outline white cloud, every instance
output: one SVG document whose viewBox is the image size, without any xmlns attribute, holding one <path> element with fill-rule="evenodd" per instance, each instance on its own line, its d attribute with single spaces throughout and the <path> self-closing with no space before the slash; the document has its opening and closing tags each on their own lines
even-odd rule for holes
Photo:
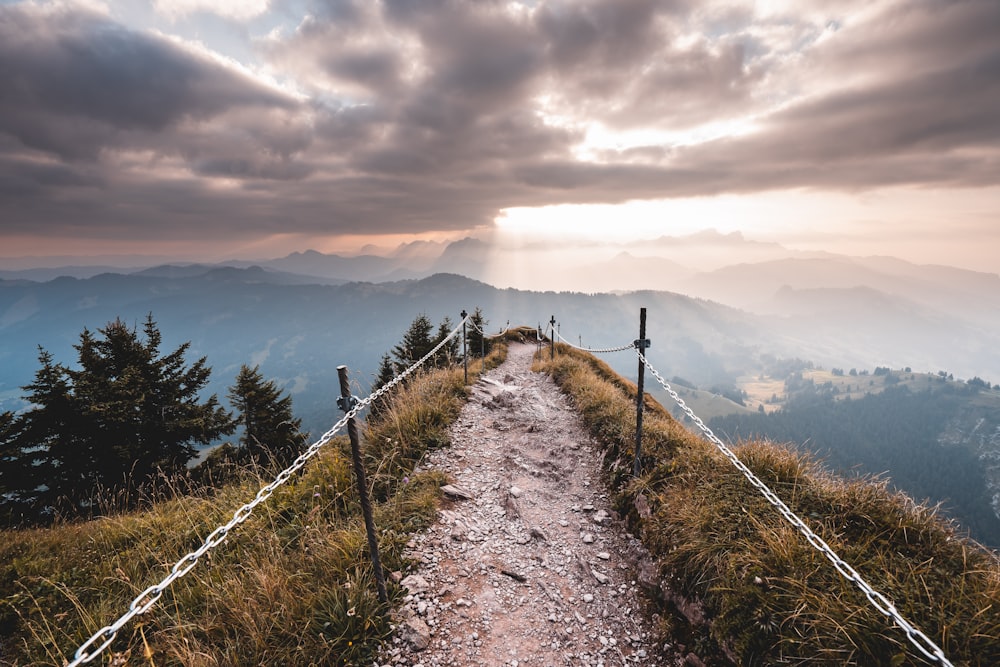
<svg viewBox="0 0 1000 667">
<path fill-rule="evenodd" d="M 248 20 L 256 17 L 267 11 L 271 0 L 154 0 L 154 5 L 157 12 L 175 18 L 198 12 L 213 13 L 228 18 L 239 20 Z"/>
</svg>

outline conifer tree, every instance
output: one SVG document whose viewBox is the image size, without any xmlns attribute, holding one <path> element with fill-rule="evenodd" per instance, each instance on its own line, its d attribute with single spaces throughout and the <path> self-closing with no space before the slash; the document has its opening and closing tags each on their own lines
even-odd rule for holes
<svg viewBox="0 0 1000 667">
<path fill-rule="evenodd" d="M 25 476 L 20 483 L 20 496 L 25 513 L 35 518 L 53 512 L 60 498 L 68 500 L 72 509 L 85 494 L 102 482 L 98 464 L 97 442 L 88 433 L 88 425 L 84 420 L 82 407 L 74 394 L 68 371 L 63 365 L 54 362 L 51 354 L 40 347 L 38 358 L 41 368 L 36 372 L 34 381 L 22 388 L 27 392 L 25 398 L 33 407 L 22 415 L 19 428 L 13 439 L 27 464 L 24 470 Z"/>
<path fill-rule="evenodd" d="M 190 343 L 185 343 L 169 354 L 160 355 L 161 335 L 151 314 L 143 326 L 144 339 L 119 319 L 94 333 L 85 328 L 77 345 L 78 367 L 72 369 L 54 362 L 51 354 L 41 348 L 35 381 L 23 388 L 32 407 L 19 418 L 10 444 L 5 443 L 12 469 L 16 460 L 27 473 L 17 495 L 22 504 L 30 505 L 36 518 L 44 518 L 56 509 L 83 510 L 97 487 L 137 489 L 159 469 L 171 474 L 182 471 L 196 452 L 194 444 L 206 444 L 235 430 L 235 422 L 214 395 L 201 401 L 199 394 L 209 380 L 211 371 L 203 357 L 189 366 L 184 359 Z"/>
<path fill-rule="evenodd" d="M 434 365 L 439 368 L 445 368 L 457 362 L 461 357 L 461 336 L 456 336 L 452 338 L 439 349 L 433 360 Z M 446 316 L 438 326 L 437 333 L 433 341 L 432 348 L 435 347 L 447 338 L 455 326 L 450 317 Z"/>
<path fill-rule="evenodd" d="M 475 357 L 484 356 L 489 353 L 491 344 L 490 340 L 485 338 L 483 333 L 486 329 L 488 322 L 485 318 L 481 308 L 477 306 L 470 317 L 470 322 L 467 335 L 468 351 L 470 356 Z"/>
<path fill-rule="evenodd" d="M 394 378 L 397 373 L 396 366 L 387 352 L 381 358 L 378 369 L 375 376 L 374 389 L 378 389 L 387 384 Z"/>
<path fill-rule="evenodd" d="M 3 500 L 3 506 L 0 510 L 0 525 L 21 524 L 40 483 L 33 469 L 33 458 L 30 451 L 23 449 L 23 441 L 17 436 L 23 424 L 11 411 L 0 413 L 0 496 Z"/>
<path fill-rule="evenodd" d="M 397 365 L 397 371 L 408 367 L 423 357 L 435 347 L 436 343 L 432 336 L 433 326 L 426 314 L 419 314 L 404 334 L 402 341 L 392 349 L 392 353 Z"/>
<path fill-rule="evenodd" d="M 98 467 L 104 484 L 117 485 L 123 473 L 130 472 L 141 479 L 160 469 L 171 472 L 181 470 L 196 453 L 195 444 L 208 445 L 216 438 L 234 432 L 235 422 L 214 395 L 199 403 L 198 396 L 209 380 L 211 372 L 204 357 L 186 367 L 184 357 L 191 343 L 184 343 L 171 353 L 161 356 L 159 349 L 163 338 L 150 314 L 144 325 L 145 341 L 141 340 L 137 332 L 119 319 L 99 330 L 99 339 L 85 329 L 77 346 L 80 369 L 68 371 L 74 395 L 82 411 L 90 437 L 100 442 Z"/>
<path fill-rule="evenodd" d="M 292 410 L 292 399 L 289 395 L 282 396 L 282 392 L 273 380 L 265 380 L 257 365 L 253 369 L 243 364 L 234 384 L 229 390 L 228 397 L 239 415 L 239 421 L 244 429 L 240 441 L 240 450 L 243 457 L 258 461 L 273 459 L 281 468 L 292 461 L 301 451 L 306 437 L 300 432 L 301 420 L 294 417 Z"/>
<path fill-rule="evenodd" d="M 425 356 L 447 337 L 455 326 L 449 317 L 445 317 L 438 327 L 436 333 L 431 321 L 426 314 L 420 314 L 413 321 L 405 333 L 401 342 L 392 348 L 391 352 L 383 355 L 374 379 L 373 390 L 380 388 Z M 448 341 L 428 363 L 433 366 L 445 367 L 460 360 L 461 340 L 457 336 Z M 377 414 L 384 409 L 384 400 L 371 405 L 372 413 Z"/>
</svg>

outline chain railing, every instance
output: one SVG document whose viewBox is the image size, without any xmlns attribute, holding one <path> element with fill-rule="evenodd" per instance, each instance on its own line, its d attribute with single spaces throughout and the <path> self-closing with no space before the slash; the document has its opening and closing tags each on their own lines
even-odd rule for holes
<svg viewBox="0 0 1000 667">
<path fill-rule="evenodd" d="M 845 561 L 736 456 L 734 452 L 700 419 L 637 348 L 639 359 L 684 412 L 702 432 L 749 481 L 782 516 L 804 536 L 808 543 L 824 555 L 841 575 L 851 582 L 863 593 L 872 606 L 902 629 L 908 639 L 925 657 L 946 667 L 954 667 L 937 644 L 900 614 L 893 603 L 883 594 L 872 587 L 855 568 Z"/>
<path fill-rule="evenodd" d="M 135 618 L 151 609 L 170 586 L 193 569 L 204 555 L 224 542 L 230 533 L 249 518 L 256 507 L 266 501 L 276 489 L 284 484 L 327 444 L 353 419 L 375 401 L 398 385 L 436 354 L 472 320 L 468 315 L 430 351 L 387 383 L 353 405 L 339 421 L 303 452 L 269 484 L 262 487 L 253 499 L 236 510 L 228 522 L 212 531 L 198 548 L 179 559 L 161 581 L 147 588 L 133 599 L 126 612 L 113 622 L 97 631 L 78 648 L 67 667 L 73 667 L 90 662 L 104 652 L 116 638 L 119 631 Z M 908 640 L 928 659 L 946 667 L 954 667 L 937 644 L 900 614 L 892 602 L 868 583 L 855 568 L 845 561 L 736 456 L 693 411 L 647 359 L 637 341 L 616 347 L 602 348 L 589 348 L 569 342 L 557 330 L 554 316 L 544 329 L 538 326 L 539 344 L 543 335 L 550 334 L 553 346 L 556 337 L 572 348 L 596 354 L 611 353 L 635 349 L 642 366 L 648 369 L 668 394 L 700 430 L 786 520 L 848 580 L 862 592 L 873 607 L 903 630 Z M 472 321 L 473 327 L 485 337 L 494 338 L 504 335 L 510 327 L 491 337 Z"/>
<path fill-rule="evenodd" d="M 602 348 L 590 348 L 574 344 L 562 336 L 558 330 L 554 330 L 555 336 L 564 343 L 575 349 L 595 354 L 614 353 L 636 348 L 634 342 L 630 342 L 627 344 L 616 347 Z"/>
<path fill-rule="evenodd" d="M 477 332 L 487 339 L 493 339 L 501 337 L 505 335 L 509 330 L 509 320 L 506 327 L 498 333 L 494 334 L 488 334 L 472 320 L 470 315 L 469 323 Z"/>
<path fill-rule="evenodd" d="M 133 619 L 149 610 L 172 584 L 192 570 L 198 563 L 201 557 L 224 542 L 230 532 L 249 518 L 256 507 L 267 500 L 277 488 L 283 485 L 327 444 L 353 419 L 376 400 L 391 390 L 431 358 L 449 341 L 461 331 L 468 318 L 464 318 L 450 334 L 439 342 L 437 346 L 390 381 L 353 405 L 339 421 L 295 459 L 293 463 L 279 473 L 274 480 L 260 489 L 253 500 L 245 504 L 235 511 L 230 521 L 211 532 L 205 539 L 200 547 L 184 556 L 174 564 L 169 574 L 159 582 L 150 586 L 134 598 L 126 611 L 115 621 L 97 631 L 79 647 L 66 667 L 73 667 L 90 662 L 106 650 L 116 638 L 119 631 Z"/>
</svg>

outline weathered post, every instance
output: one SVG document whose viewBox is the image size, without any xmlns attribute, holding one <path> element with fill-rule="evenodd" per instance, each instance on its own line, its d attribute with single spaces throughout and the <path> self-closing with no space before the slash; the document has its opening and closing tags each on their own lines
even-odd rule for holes
<svg viewBox="0 0 1000 667">
<path fill-rule="evenodd" d="M 556 328 L 555 330 L 556 320 L 553 314 L 550 321 L 551 328 L 550 343 L 550 357 L 554 362 L 555 348 L 555 336 Z"/>
<path fill-rule="evenodd" d="M 644 374 L 645 364 L 641 358 L 638 363 L 636 432 L 635 449 L 633 468 L 633 476 L 638 478 L 641 468 L 641 452 L 644 399 Z M 641 307 L 640 312 L 640 322 L 639 337 L 634 343 L 637 350 L 644 355 L 646 349 L 650 346 L 650 341 L 646 339 L 646 307 Z"/>
<path fill-rule="evenodd" d="M 372 511 L 361 453 L 358 430 L 355 419 L 350 418 L 347 425 L 352 454 L 353 465 L 365 523 L 369 548 L 380 602 L 387 604 L 388 598 L 383 570 L 381 565 Z M 338 402 L 338 406 L 347 413 L 351 410 L 356 400 L 350 393 L 347 366 L 341 365 L 337 369 L 340 384 L 341 396 Z"/>
<path fill-rule="evenodd" d="M 466 331 L 468 314 L 466 310 L 461 311 L 462 323 L 462 339 L 463 351 L 464 373 L 464 379 L 466 386 L 468 383 L 468 365 L 467 342 L 467 335 Z"/>
</svg>

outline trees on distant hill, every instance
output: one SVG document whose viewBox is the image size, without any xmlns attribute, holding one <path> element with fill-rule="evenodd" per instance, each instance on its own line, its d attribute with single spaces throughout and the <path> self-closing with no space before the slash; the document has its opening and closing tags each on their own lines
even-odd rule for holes
<svg viewBox="0 0 1000 667">
<path fill-rule="evenodd" d="M 435 330 L 433 324 L 426 314 L 419 314 L 414 319 L 398 344 L 393 347 L 391 351 L 382 356 L 375 380 L 374 387 L 382 387 L 404 370 L 425 356 L 446 339 L 455 327 L 454 323 L 447 315 Z M 429 361 L 431 367 L 446 367 L 461 360 L 461 337 L 457 336 L 447 342 Z M 471 318 L 475 324 L 477 316 L 480 328 L 486 324 L 481 311 L 478 307 Z M 471 347 L 472 336 L 467 334 L 467 344 L 470 356 L 476 356 Z M 475 329 L 470 326 L 469 330 Z"/>
<path fill-rule="evenodd" d="M 282 467 L 293 461 L 303 448 L 306 437 L 301 431 L 301 420 L 294 417 L 291 396 L 284 395 L 273 380 L 265 380 L 257 366 L 251 368 L 244 364 L 228 394 L 231 403 L 239 414 L 238 422 L 243 426 L 243 432 L 240 438 L 240 459 L 259 461 L 272 460 Z"/>
<path fill-rule="evenodd" d="M 933 391 L 912 391 L 904 385 L 896 384 L 877 394 L 868 394 L 859 399 L 835 400 L 834 393 L 823 386 L 803 385 L 781 410 L 765 414 L 739 414 L 713 418 L 707 423 L 715 432 L 747 439 L 766 437 L 778 442 L 787 442 L 818 455 L 831 469 L 851 475 L 859 473 L 888 476 L 894 486 L 919 500 L 927 498 L 939 503 L 979 540 L 993 547 L 1000 547 L 1000 522 L 992 508 L 992 493 L 985 475 L 983 463 L 974 452 L 964 447 L 942 445 L 939 438 L 969 406 L 968 398 L 974 395 L 973 389 L 960 385 L 940 387 Z M 985 415 L 990 423 L 984 428 L 988 433 L 996 424 L 996 417 Z M 897 373 L 883 373 L 886 379 L 899 377 Z"/>
<path fill-rule="evenodd" d="M 382 356 L 373 384 L 373 390 L 387 385 L 394 378 L 429 353 L 447 338 L 455 326 L 451 319 L 446 316 L 439 325 L 436 332 L 432 323 L 426 314 L 419 314 L 414 319 L 398 344 Z M 476 307 L 470 318 L 471 324 L 467 325 L 466 336 L 466 351 L 470 358 L 489 351 L 487 343 L 477 329 L 484 330 L 487 322 L 480 307 Z M 455 336 L 445 344 L 428 362 L 429 367 L 443 368 L 462 360 L 462 341 L 460 336 Z M 377 401 L 370 408 L 375 415 L 383 408 L 385 402 Z"/>
<path fill-rule="evenodd" d="M 469 324 L 467 338 L 468 353 L 470 357 L 476 357 L 485 356 L 490 353 L 491 345 L 491 340 L 484 335 L 488 323 L 481 308 L 477 306 L 469 318 Z"/>
<path fill-rule="evenodd" d="M 43 520 L 57 511 L 73 514 L 89 510 L 97 489 L 112 489 L 129 498 L 156 473 L 181 473 L 197 452 L 195 445 L 205 445 L 234 432 L 237 423 L 214 395 L 204 399 L 199 396 L 212 374 L 204 357 L 190 364 L 186 360 L 189 342 L 164 355 L 160 351 L 162 336 L 151 314 L 143 324 L 142 333 L 118 319 L 94 333 L 85 328 L 76 346 L 78 366 L 72 368 L 55 362 L 49 351 L 39 348 L 40 367 L 32 383 L 24 387 L 31 408 L 17 416 L 5 412 L 0 421 L 0 502 L 8 519 L 19 522 Z"/>
</svg>

